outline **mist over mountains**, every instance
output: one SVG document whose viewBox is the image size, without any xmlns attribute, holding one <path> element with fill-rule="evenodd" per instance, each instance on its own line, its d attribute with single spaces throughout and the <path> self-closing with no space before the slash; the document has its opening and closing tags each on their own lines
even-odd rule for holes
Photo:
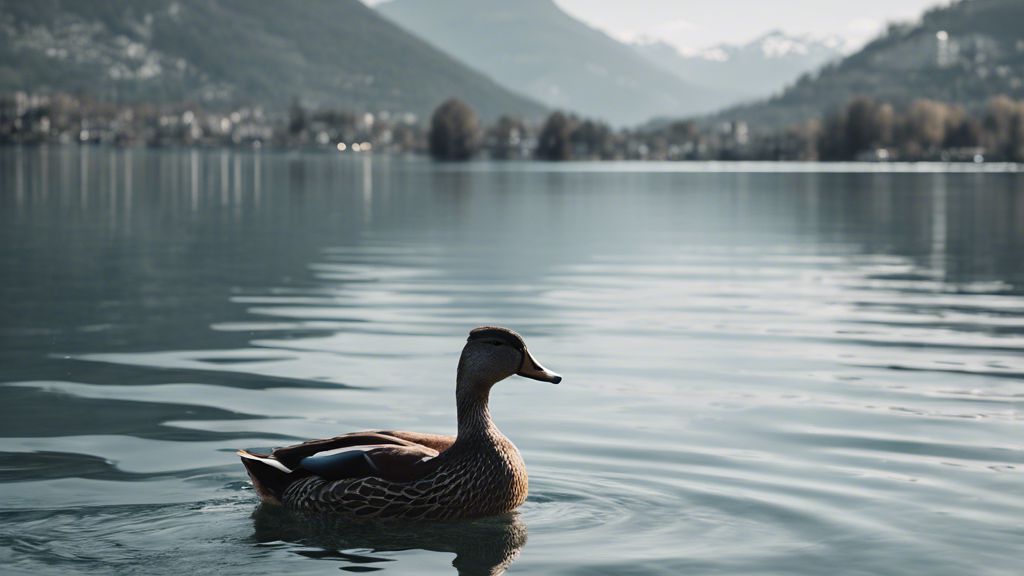
<svg viewBox="0 0 1024 576">
<path fill-rule="evenodd" d="M 9 0 L 0 0 L 0 93 L 14 90 L 87 92 L 98 98 L 118 102 L 194 100 L 212 105 L 251 101 L 282 109 L 296 96 L 313 105 L 329 105 L 368 111 L 412 112 L 423 118 L 443 100 L 456 95 L 471 104 L 485 119 L 508 113 L 534 119 L 545 113 L 542 106 L 506 89 L 403 30 L 357 0 Z"/>
<path fill-rule="evenodd" d="M 793 83 L 802 75 L 841 57 L 843 53 L 843 40 L 836 38 L 819 39 L 806 36 L 792 36 L 780 31 L 773 31 L 745 45 L 740 46 L 725 44 L 685 54 L 663 41 L 642 41 L 631 44 L 635 50 L 650 61 L 688 81 L 735 95 L 732 102 L 722 102 L 723 106 L 744 100 L 766 97 Z"/>
<path fill-rule="evenodd" d="M 620 125 L 637 124 L 656 116 L 685 116 L 709 112 L 722 106 L 724 100 L 735 101 L 724 91 L 691 83 L 653 63 L 633 49 L 567 15 L 550 0 L 393 0 L 375 7 L 386 17 L 509 88 L 550 106 Z"/>
</svg>

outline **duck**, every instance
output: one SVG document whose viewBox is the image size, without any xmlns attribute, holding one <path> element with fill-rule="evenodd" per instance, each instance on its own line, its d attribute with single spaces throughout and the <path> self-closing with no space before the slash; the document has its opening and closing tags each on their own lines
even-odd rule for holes
<svg viewBox="0 0 1024 576">
<path fill-rule="evenodd" d="M 457 436 L 392 430 L 368 430 L 276 449 L 270 455 L 238 450 L 257 496 L 265 504 L 303 511 L 370 519 L 400 519 L 437 521 L 481 518 L 509 513 L 527 500 L 528 480 L 525 464 L 516 446 L 502 434 L 492 420 L 489 408 L 489 397 L 492 386 L 514 375 L 557 385 L 563 377 L 545 367 L 530 353 L 520 334 L 500 326 L 481 326 L 470 331 L 458 362 L 456 382 Z"/>
</svg>

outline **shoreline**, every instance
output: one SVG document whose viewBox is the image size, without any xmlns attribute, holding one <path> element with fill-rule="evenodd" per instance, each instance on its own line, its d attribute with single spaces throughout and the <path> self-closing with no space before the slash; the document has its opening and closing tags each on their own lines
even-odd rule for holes
<svg viewBox="0 0 1024 576">
<path fill-rule="evenodd" d="M 963 173 L 967 174 L 996 173 L 1012 174 L 1024 173 L 1024 163 L 1004 162 L 953 162 L 931 161 L 904 162 L 896 161 L 819 161 L 767 160 L 734 160 L 592 159 L 556 161 L 529 158 L 497 159 L 485 157 L 456 162 L 432 160 L 428 154 L 404 151 L 378 151 L 362 152 L 350 150 L 342 151 L 327 147 L 227 146 L 124 146 L 106 144 L 56 143 L 0 143 L 0 149 L 35 149 L 124 151 L 145 152 L 224 152 L 254 154 L 283 154 L 308 153 L 349 158 L 366 158 L 383 157 L 429 163 L 444 171 L 516 171 L 581 172 L 740 173 Z"/>
</svg>

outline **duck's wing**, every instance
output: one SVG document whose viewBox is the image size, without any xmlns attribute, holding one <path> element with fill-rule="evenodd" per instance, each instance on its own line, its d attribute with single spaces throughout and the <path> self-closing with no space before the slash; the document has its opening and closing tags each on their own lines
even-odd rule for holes
<svg viewBox="0 0 1024 576">
<path fill-rule="evenodd" d="M 302 459 L 321 452 L 355 446 L 407 446 L 412 447 L 419 446 L 433 450 L 439 453 L 444 451 L 454 443 L 456 437 L 436 434 L 401 431 L 372 430 L 370 431 L 355 432 L 332 438 L 308 441 L 297 445 L 275 449 L 271 456 L 289 468 L 295 468 Z"/>
<path fill-rule="evenodd" d="M 301 460 L 298 467 L 327 480 L 375 477 L 394 482 L 406 482 L 420 479 L 433 469 L 431 460 L 438 455 L 437 451 L 423 446 L 389 445 L 377 445 L 373 446 L 350 446 L 316 453 Z"/>
<path fill-rule="evenodd" d="M 433 458 L 454 444 L 455 436 L 399 431 L 383 431 L 375 430 L 352 433 L 332 438 L 305 442 L 301 444 L 276 449 L 269 455 L 239 451 L 257 493 L 264 502 L 280 505 L 280 498 L 287 486 L 299 479 L 314 475 L 329 479 L 376 477 L 398 482 L 418 480 L 435 468 Z"/>
<path fill-rule="evenodd" d="M 403 431 L 390 431 L 378 430 L 371 433 L 389 436 L 408 442 L 426 447 L 435 450 L 440 453 L 448 449 L 456 440 L 455 436 Z"/>
<path fill-rule="evenodd" d="M 414 442 L 395 436 L 381 433 L 377 431 L 368 431 L 364 432 L 356 432 L 328 439 L 312 440 L 297 445 L 275 449 L 270 456 L 291 470 L 296 468 L 303 459 L 319 453 L 346 448 L 360 446 L 367 447 L 387 445 L 408 446 L 417 446 Z"/>
<path fill-rule="evenodd" d="M 251 453 L 243 450 L 238 452 L 252 480 L 256 492 L 265 503 L 278 504 L 287 486 L 300 479 L 315 475 L 328 480 L 375 477 L 397 482 L 413 481 L 421 478 L 435 468 L 433 458 L 440 454 L 437 450 L 394 436 L 372 432 L 350 434 L 329 439 L 309 441 L 298 445 L 276 449 L 269 455 Z"/>
</svg>

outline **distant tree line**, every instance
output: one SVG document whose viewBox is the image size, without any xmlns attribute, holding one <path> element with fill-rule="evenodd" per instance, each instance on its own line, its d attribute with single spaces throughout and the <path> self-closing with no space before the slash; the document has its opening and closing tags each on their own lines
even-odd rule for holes
<svg viewBox="0 0 1024 576">
<path fill-rule="evenodd" d="M 841 110 L 826 117 L 817 139 L 821 160 L 853 160 L 872 154 L 907 160 L 940 159 L 951 154 L 976 152 L 988 159 L 1024 162 L 1024 101 L 1017 102 L 1005 97 L 997 97 L 990 100 L 985 111 L 977 115 L 970 114 L 962 107 L 925 99 L 917 99 L 904 110 L 896 110 L 891 104 L 879 103 L 867 96 L 860 96 L 853 99 Z"/>
<path fill-rule="evenodd" d="M 516 117 L 504 116 L 491 126 L 481 127 L 477 116 L 468 105 L 458 99 L 450 99 L 438 107 L 432 115 L 429 134 L 429 150 L 432 157 L 438 160 L 469 160 L 484 148 L 493 159 L 535 158 L 545 160 L 560 161 L 576 159 L 612 159 L 616 157 L 616 136 L 610 127 L 602 123 L 566 115 L 558 110 L 550 114 L 542 126 L 535 130 Z"/>
<path fill-rule="evenodd" d="M 536 125 L 507 115 L 485 125 L 468 104 L 451 98 L 436 108 L 425 130 L 411 115 L 372 114 L 328 107 L 311 108 L 296 99 L 288 110 L 266 113 L 259 106 L 251 105 L 212 112 L 195 103 L 119 105 L 67 94 L 35 95 L 22 93 L 0 98 L 0 143 L 43 144 L 93 143 L 126 146 L 152 145 L 300 147 L 348 152 L 427 152 L 440 161 L 460 161 L 480 157 L 502 160 L 535 159 L 550 161 L 586 160 L 794 160 L 1014 161 L 1024 163 L 1024 102 L 1002 97 L 992 98 L 983 110 L 970 112 L 963 107 L 920 98 L 902 109 L 866 96 L 853 97 L 843 108 L 821 119 L 813 119 L 778 130 L 752 130 L 741 120 L 711 124 L 681 121 L 635 129 L 614 129 L 603 122 L 554 111 Z"/>
<path fill-rule="evenodd" d="M 662 160 L 764 160 L 843 161 L 855 160 L 952 161 L 1001 161 L 1024 162 L 1024 101 L 1018 102 L 1002 96 L 991 99 L 983 112 L 974 115 L 962 107 L 926 99 L 918 99 L 902 110 L 860 95 L 832 114 L 774 131 L 752 131 L 743 121 L 724 122 L 708 126 L 692 121 L 680 121 L 652 128 L 614 130 L 602 122 L 580 118 L 557 111 L 551 113 L 542 124 L 532 127 L 515 118 L 503 117 L 491 126 L 479 127 L 477 118 L 463 102 L 449 101 L 437 109 L 432 124 L 429 149 L 436 159 L 469 159 L 482 150 L 495 159 L 532 158 L 551 161 L 633 159 Z"/>
</svg>

